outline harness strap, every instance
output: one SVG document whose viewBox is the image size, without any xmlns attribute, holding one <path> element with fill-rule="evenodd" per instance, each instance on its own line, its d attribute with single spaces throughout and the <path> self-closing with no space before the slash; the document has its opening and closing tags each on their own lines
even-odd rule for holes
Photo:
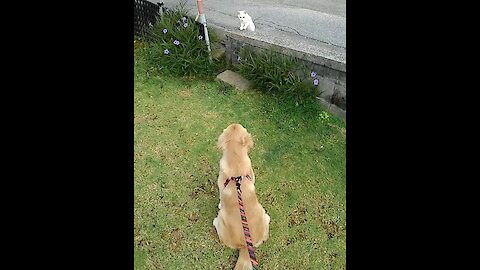
<svg viewBox="0 0 480 270">
<path fill-rule="evenodd" d="M 242 224 L 248 251 L 252 265 L 254 270 L 256 270 L 259 264 L 254 253 L 255 252 L 255 248 L 252 243 L 252 240 L 249 228 L 248 227 L 247 217 L 246 216 L 242 198 L 241 197 L 242 192 L 240 187 L 241 185 L 242 176 L 237 176 L 239 177 L 232 177 L 226 180 L 224 184 L 225 188 L 228 184 L 230 180 L 235 181 L 236 183 L 237 194 Z M 246 178 L 251 179 L 250 175 L 246 175 Z"/>
</svg>

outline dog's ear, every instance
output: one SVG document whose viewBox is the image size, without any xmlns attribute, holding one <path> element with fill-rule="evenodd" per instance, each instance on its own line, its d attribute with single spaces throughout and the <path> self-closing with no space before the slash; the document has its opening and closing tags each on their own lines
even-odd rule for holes
<svg viewBox="0 0 480 270">
<path fill-rule="evenodd" d="M 242 144 L 243 146 L 247 146 L 249 150 L 250 149 L 253 148 L 254 145 L 253 140 L 251 134 L 247 132 L 242 138 Z"/>
<path fill-rule="evenodd" d="M 217 144 L 217 148 L 220 150 L 224 150 L 225 144 L 225 133 L 222 133 L 218 138 Z"/>
</svg>

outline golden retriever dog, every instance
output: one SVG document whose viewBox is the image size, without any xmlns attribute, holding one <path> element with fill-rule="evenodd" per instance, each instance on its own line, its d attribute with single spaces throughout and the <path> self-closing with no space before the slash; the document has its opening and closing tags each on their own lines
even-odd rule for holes
<svg viewBox="0 0 480 270">
<path fill-rule="evenodd" d="M 218 180 L 220 199 L 218 216 L 212 221 L 215 227 L 221 242 L 227 246 L 234 249 L 239 249 L 239 256 L 234 270 L 252 269 L 252 265 L 250 259 L 247 247 L 241 219 L 237 194 L 236 183 L 234 180 L 228 182 L 227 186 L 223 185 L 232 177 L 237 177 L 242 176 L 241 183 L 241 195 L 252 241 L 253 247 L 258 247 L 262 242 L 267 240 L 269 235 L 269 227 L 270 217 L 258 201 L 255 191 L 255 178 L 248 152 L 253 146 L 253 140 L 251 135 L 241 124 L 230 124 L 219 137 L 217 145 L 219 149 L 223 151 L 223 155 L 220 161 L 220 168 Z"/>
</svg>

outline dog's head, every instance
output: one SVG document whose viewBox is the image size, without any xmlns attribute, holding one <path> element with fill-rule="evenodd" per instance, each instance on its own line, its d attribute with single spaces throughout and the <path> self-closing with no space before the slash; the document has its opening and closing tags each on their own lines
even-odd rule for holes
<svg viewBox="0 0 480 270">
<path fill-rule="evenodd" d="M 240 147 L 245 148 L 247 151 L 254 147 L 252 136 L 242 125 L 238 124 L 232 124 L 222 131 L 224 132 L 218 138 L 217 146 L 220 150 L 224 150 L 230 147 Z"/>
</svg>

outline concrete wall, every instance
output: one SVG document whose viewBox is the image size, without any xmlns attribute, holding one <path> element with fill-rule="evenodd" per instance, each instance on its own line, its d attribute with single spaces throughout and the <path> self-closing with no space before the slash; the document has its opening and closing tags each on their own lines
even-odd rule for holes
<svg viewBox="0 0 480 270">
<path fill-rule="evenodd" d="M 303 62 L 309 68 L 316 71 L 319 78 L 319 88 L 320 92 L 317 97 L 321 106 L 333 114 L 345 120 L 346 112 L 346 65 L 318 56 L 311 55 L 302 52 L 276 46 L 257 40 L 221 30 L 215 29 L 225 47 L 226 61 L 234 66 L 238 64 L 238 57 L 241 47 L 248 46 L 254 51 L 258 51 L 266 49 L 272 49 L 282 54 L 292 56 Z"/>
</svg>

